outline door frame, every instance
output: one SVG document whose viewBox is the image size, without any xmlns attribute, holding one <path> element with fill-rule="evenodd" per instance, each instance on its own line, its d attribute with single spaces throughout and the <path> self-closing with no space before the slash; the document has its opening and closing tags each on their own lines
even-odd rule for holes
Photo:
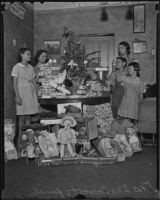
<svg viewBox="0 0 160 200">
<path fill-rule="evenodd" d="M 96 37 L 107 37 L 112 36 L 114 38 L 113 43 L 113 60 L 115 56 L 115 34 L 113 33 L 90 33 L 88 34 L 77 34 L 77 39 L 79 39 L 84 37 L 88 38 L 87 37 L 89 38 Z"/>
</svg>

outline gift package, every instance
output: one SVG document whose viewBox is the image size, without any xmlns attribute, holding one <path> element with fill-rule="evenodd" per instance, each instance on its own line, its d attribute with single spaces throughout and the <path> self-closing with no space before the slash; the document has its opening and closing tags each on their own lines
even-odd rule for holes
<svg viewBox="0 0 160 200">
<path fill-rule="evenodd" d="M 14 145 L 14 142 L 13 142 L 15 135 L 15 125 L 12 119 L 5 119 L 4 124 L 4 142 L 5 158 L 6 162 L 7 160 L 18 159 L 18 157 L 16 149 Z"/>
<path fill-rule="evenodd" d="M 65 76 L 65 72 L 64 74 L 60 73 L 60 71 L 61 67 L 56 64 L 53 64 L 50 60 L 49 62 L 45 64 L 41 64 L 38 69 L 37 74 L 37 84 L 39 85 L 38 90 L 38 96 L 41 97 L 46 96 L 50 97 L 55 96 L 55 92 L 59 94 L 63 92 L 57 92 L 55 88 L 51 85 L 51 80 L 57 80 L 64 77 L 61 76 Z"/>
</svg>

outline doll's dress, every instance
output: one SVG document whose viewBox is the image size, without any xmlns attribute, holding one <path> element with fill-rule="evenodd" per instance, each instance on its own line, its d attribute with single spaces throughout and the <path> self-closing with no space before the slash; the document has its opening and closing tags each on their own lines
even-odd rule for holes
<svg viewBox="0 0 160 200">
<path fill-rule="evenodd" d="M 58 134 L 58 142 L 61 144 L 67 144 L 71 143 L 72 144 L 73 143 L 74 144 L 76 139 L 75 132 L 74 130 L 69 128 L 70 129 L 63 128 L 61 129 L 60 130 Z"/>
<path fill-rule="evenodd" d="M 120 84 L 123 82 L 119 81 L 115 81 L 115 84 L 112 91 L 112 107 L 113 117 L 116 118 L 118 110 L 124 94 L 124 87 Z"/>
</svg>

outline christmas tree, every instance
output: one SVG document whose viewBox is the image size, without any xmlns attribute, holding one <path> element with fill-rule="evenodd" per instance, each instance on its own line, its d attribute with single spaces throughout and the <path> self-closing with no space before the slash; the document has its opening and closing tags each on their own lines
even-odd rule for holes
<svg viewBox="0 0 160 200">
<path fill-rule="evenodd" d="M 84 76 L 85 74 L 85 64 L 84 62 L 86 58 L 85 49 L 84 45 L 82 46 L 81 47 L 81 43 L 76 39 L 75 34 L 74 32 L 70 30 L 66 27 L 65 28 L 63 36 L 67 39 L 67 45 L 65 48 L 64 52 L 64 56 L 62 56 L 63 61 L 63 67 L 67 70 L 68 76 L 74 77 L 75 76 Z"/>
<path fill-rule="evenodd" d="M 69 30 L 68 26 L 64 28 L 64 33 L 63 35 L 67 41 L 66 42 L 67 45 L 66 46 L 64 50 L 64 54 L 61 58 L 63 61 L 63 68 L 66 69 L 67 73 L 67 78 L 65 81 L 65 86 L 67 86 L 69 90 L 69 88 L 71 88 L 71 92 L 74 93 L 76 93 L 80 85 L 83 85 L 84 81 L 84 79 L 88 76 L 88 72 L 87 69 L 91 69 L 99 66 L 98 63 L 93 62 L 98 59 L 100 58 L 98 57 L 93 57 L 93 55 L 99 53 L 100 51 L 91 52 L 87 54 L 86 53 L 85 46 L 80 43 L 77 39 L 75 35 L 74 31 Z M 91 57 L 89 60 L 89 56 Z"/>
</svg>

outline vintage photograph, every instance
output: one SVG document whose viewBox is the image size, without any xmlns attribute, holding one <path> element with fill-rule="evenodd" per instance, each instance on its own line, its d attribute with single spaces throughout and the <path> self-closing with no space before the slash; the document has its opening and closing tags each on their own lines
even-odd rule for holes
<svg viewBox="0 0 160 200">
<path fill-rule="evenodd" d="M 144 33 L 145 31 L 146 15 L 145 9 L 146 9 L 145 5 L 135 5 L 134 8 L 134 13 L 133 28 L 133 32 L 136 33 Z"/>
<path fill-rule="evenodd" d="M 19 2 L 1 2 L 1 9 L 1 65 L 2 72 L 4 76 L 2 84 L 3 98 L 1 126 L 2 156 L 2 182 L 1 187 L 3 200 L 16 199 L 120 199 L 124 200 L 139 199 L 160 199 L 160 193 L 160 155 L 159 148 L 160 140 L 159 127 L 158 89 L 159 67 L 160 5 L 159 1 L 100 1 L 86 2 L 81 1 L 63 2 L 46 2 L 23 1 Z"/>
<path fill-rule="evenodd" d="M 133 42 L 133 52 L 134 54 L 139 53 L 146 53 L 147 51 L 147 41 L 141 41 L 137 42 Z"/>
<path fill-rule="evenodd" d="M 58 115 L 61 116 L 59 115 L 64 115 L 70 113 L 70 114 L 75 113 L 81 113 L 82 111 L 82 106 L 81 102 L 76 102 L 78 103 L 71 103 L 59 104 L 57 105 Z"/>
</svg>

